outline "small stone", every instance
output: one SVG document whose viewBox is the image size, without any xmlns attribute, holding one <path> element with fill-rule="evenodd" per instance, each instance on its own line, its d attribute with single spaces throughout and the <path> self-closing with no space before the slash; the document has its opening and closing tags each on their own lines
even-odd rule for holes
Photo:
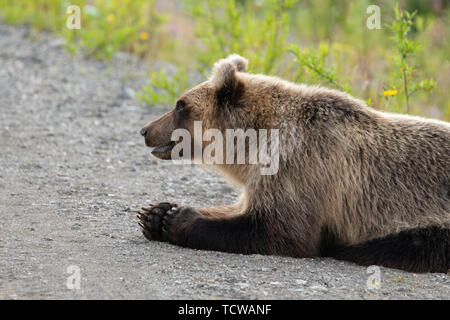
<svg viewBox="0 0 450 320">
<path fill-rule="evenodd" d="M 316 286 L 311 286 L 308 288 L 314 291 L 328 292 L 328 289 L 323 286 L 318 285 Z"/>
<path fill-rule="evenodd" d="M 52 47 L 64 47 L 62 46 L 66 45 L 66 40 L 62 38 L 57 38 L 54 40 L 50 41 L 49 46 Z"/>
<path fill-rule="evenodd" d="M 119 94 L 119 98 L 122 99 L 134 99 L 135 97 L 135 91 L 132 89 L 128 87 L 123 87 Z"/>
<path fill-rule="evenodd" d="M 240 282 L 236 284 L 241 288 L 239 289 L 244 289 L 249 287 L 249 286 L 248 284 L 243 282 Z"/>
</svg>

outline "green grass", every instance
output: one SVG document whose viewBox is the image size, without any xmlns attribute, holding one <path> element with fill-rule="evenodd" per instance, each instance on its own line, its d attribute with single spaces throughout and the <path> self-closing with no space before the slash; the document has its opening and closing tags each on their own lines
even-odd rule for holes
<svg viewBox="0 0 450 320">
<path fill-rule="evenodd" d="M 206 78 L 213 63 L 231 53 L 238 53 L 248 58 L 250 71 L 279 76 L 291 81 L 325 85 L 346 91 L 368 102 L 370 106 L 383 110 L 421 115 L 432 115 L 450 121 L 450 106 L 448 90 L 450 83 L 450 59 L 449 26 L 450 11 L 447 4 L 437 9 L 425 0 L 401 0 L 398 6 L 387 0 L 378 1 L 381 11 L 381 30 L 369 30 L 366 26 L 366 8 L 373 3 L 369 0 L 347 1 L 321 0 L 262 0 L 258 1 L 240 0 L 185 0 L 181 1 L 143 0 L 3 0 L 0 4 L 0 14 L 5 22 L 15 24 L 28 24 L 37 30 L 49 30 L 66 39 L 68 51 L 108 60 L 118 51 L 126 51 L 140 56 L 151 64 L 155 61 L 162 60 L 177 65 L 178 73 L 168 76 L 166 69 L 150 74 L 148 83 L 138 96 L 149 105 L 160 104 L 173 104 L 176 99 L 188 86 L 188 70 L 195 70 Z M 70 30 L 65 27 L 67 16 L 66 9 L 69 4 L 79 5 L 82 10 L 82 30 Z"/>
<path fill-rule="evenodd" d="M 5 21 L 12 24 L 29 24 L 37 30 L 49 30 L 66 39 L 69 51 L 73 53 L 77 50 L 81 50 L 83 54 L 100 59 L 109 59 L 118 50 L 126 51 L 150 57 L 159 38 L 165 34 L 158 29 L 164 21 L 164 16 L 157 13 L 154 7 L 154 0 L 75 0 L 71 1 L 63 0 L 1 0 L 0 5 L 0 14 Z M 66 27 L 66 21 L 69 16 L 66 10 L 69 5 L 76 5 L 81 7 L 81 30 L 71 30 Z"/>
</svg>

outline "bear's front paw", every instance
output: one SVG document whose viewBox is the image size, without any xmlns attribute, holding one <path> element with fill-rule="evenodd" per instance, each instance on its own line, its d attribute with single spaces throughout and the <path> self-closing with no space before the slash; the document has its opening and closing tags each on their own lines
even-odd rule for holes
<svg viewBox="0 0 450 320">
<path fill-rule="evenodd" d="M 139 224 L 142 230 L 143 235 L 150 241 L 154 240 L 159 241 L 168 241 L 167 232 L 163 232 L 163 219 L 172 208 L 178 208 L 177 204 L 174 204 L 166 202 L 160 202 L 162 203 L 152 204 L 147 208 L 143 208 L 138 211 Z"/>
<path fill-rule="evenodd" d="M 201 214 L 197 211 L 190 207 L 184 206 L 182 207 L 175 207 L 168 211 L 164 216 L 162 220 L 162 231 L 163 237 L 167 238 L 170 242 L 175 244 L 182 245 L 187 245 L 188 237 L 192 224 Z"/>
</svg>

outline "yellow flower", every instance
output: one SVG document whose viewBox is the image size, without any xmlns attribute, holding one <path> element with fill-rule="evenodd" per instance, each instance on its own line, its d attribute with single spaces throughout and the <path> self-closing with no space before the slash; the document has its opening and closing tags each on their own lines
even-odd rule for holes
<svg viewBox="0 0 450 320">
<path fill-rule="evenodd" d="M 383 97 L 391 96 L 395 96 L 397 94 L 397 90 L 386 90 L 388 91 L 384 91 L 383 95 L 385 96 Z"/>
<path fill-rule="evenodd" d="M 114 23 L 115 19 L 115 15 L 113 14 L 109 14 L 107 17 L 107 21 L 110 23 Z"/>
<path fill-rule="evenodd" d="M 145 41 L 146 40 L 149 38 L 149 34 L 146 32 L 144 31 L 140 33 L 139 36 L 140 39 Z"/>
</svg>

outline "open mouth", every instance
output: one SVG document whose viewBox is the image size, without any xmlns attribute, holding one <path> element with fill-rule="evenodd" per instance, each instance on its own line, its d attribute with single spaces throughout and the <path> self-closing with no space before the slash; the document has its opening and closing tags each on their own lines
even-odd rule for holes
<svg viewBox="0 0 450 320">
<path fill-rule="evenodd" d="M 167 158 L 167 156 L 170 156 L 170 153 L 174 146 L 175 146 L 175 142 L 174 141 L 170 141 L 170 142 L 164 145 L 154 148 L 151 152 L 154 156 Z"/>
</svg>

